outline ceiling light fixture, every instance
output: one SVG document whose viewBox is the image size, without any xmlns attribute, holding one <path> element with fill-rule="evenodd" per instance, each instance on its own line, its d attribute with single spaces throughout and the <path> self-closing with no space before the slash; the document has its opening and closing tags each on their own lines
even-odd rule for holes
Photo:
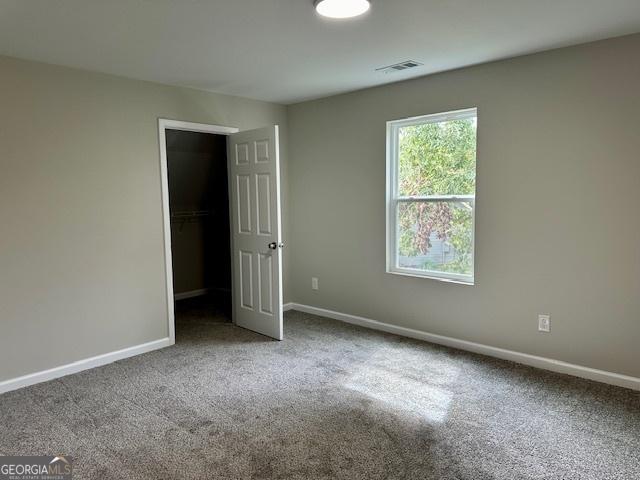
<svg viewBox="0 0 640 480">
<path fill-rule="evenodd" d="M 356 17 L 365 13 L 370 9 L 370 0 L 315 0 L 315 9 L 321 16 L 337 19 L 343 19 Z"/>
</svg>

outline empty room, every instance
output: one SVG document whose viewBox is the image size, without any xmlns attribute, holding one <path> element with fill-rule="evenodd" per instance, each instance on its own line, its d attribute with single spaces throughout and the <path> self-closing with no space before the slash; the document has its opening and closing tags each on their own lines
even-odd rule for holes
<svg viewBox="0 0 640 480">
<path fill-rule="evenodd" d="M 640 2 L 636 0 L 230 0 L 0 0 L 0 480 L 165 479 L 640 480 Z"/>
</svg>

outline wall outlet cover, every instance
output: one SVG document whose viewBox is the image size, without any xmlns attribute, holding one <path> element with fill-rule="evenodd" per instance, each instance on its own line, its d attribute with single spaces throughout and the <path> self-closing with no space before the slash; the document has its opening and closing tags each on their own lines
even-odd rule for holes
<svg viewBox="0 0 640 480">
<path fill-rule="evenodd" d="M 550 315 L 538 315 L 538 327 L 539 331 L 544 332 L 550 332 Z"/>
</svg>

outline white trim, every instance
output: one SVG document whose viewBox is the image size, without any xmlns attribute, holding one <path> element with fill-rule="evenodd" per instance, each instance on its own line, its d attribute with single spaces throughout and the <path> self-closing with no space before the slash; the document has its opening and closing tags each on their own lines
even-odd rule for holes
<svg viewBox="0 0 640 480">
<path fill-rule="evenodd" d="M 430 270 L 422 270 L 405 267 L 388 266 L 386 273 L 410 277 L 431 279 L 444 282 L 472 286 L 476 284 L 473 276 L 446 272 L 441 272 Z"/>
<path fill-rule="evenodd" d="M 640 378 L 591 368 L 566 362 L 481 344 L 385 323 L 363 317 L 338 312 L 316 307 L 294 303 L 289 303 L 286 308 L 330 318 L 363 327 L 403 336 L 493 357 L 559 373 L 565 374 L 613 385 L 640 391 Z"/>
<path fill-rule="evenodd" d="M 419 115 L 420 116 L 407 117 L 388 121 L 387 125 L 393 124 L 402 127 L 418 125 L 426 123 L 439 123 L 445 121 L 449 121 L 469 118 L 473 114 L 477 114 L 477 107 L 472 107 L 463 109 L 439 113 Z"/>
<path fill-rule="evenodd" d="M 432 196 L 398 196 L 396 200 L 399 202 L 448 202 L 469 203 L 473 203 L 475 200 L 475 195 L 434 195 Z"/>
<path fill-rule="evenodd" d="M 417 270 L 406 268 L 399 268 L 395 267 L 393 268 L 389 268 L 386 273 L 396 275 L 407 277 L 423 278 L 436 280 L 442 282 L 470 286 L 474 286 L 475 282 L 473 278 L 469 276 L 450 274 L 446 274 L 447 276 L 442 272 L 432 272 L 428 270 Z M 412 273 L 417 272 L 419 273 Z"/>
<path fill-rule="evenodd" d="M 105 365 L 120 360 L 170 346 L 176 343 L 169 337 L 162 339 L 104 354 L 71 363 L 50 369 L 7 380 L 0 382 L 0 394 L 39 383 L 48 381 L 68 375 Z"/>
<path fill-rule="evenodd" d="M 282 311 L 285 312 L 291 310 L 292 310 L 295 308 L 296 304 L 292 302 L 287 303 L 283 304 Z"/>
<path fill-rule="evenodd" d="M 640 378 L 600 370 L 551 359 L 485 345 L 389 324 L 362 317 L 296 303 L 290 302 L 283 305 L 283 311 L 295 310 L 321 316 L 372 329 L 485 355 L 531 366 L 542 369 L 575 376 L 640 391 Z M 104 365 L 173 345 L 175 341 L 167 337 L 162 339 L 74 362 L 65 365 L 0 382 L 0 394 Z"/>
<path fill-rule="evenodd" d="M 197 297 L 206 295 L 214 289 L 207 288 L 203 288 L 205 289 L 200 289 L 184 292 L 174 294 L 174 300 L 177 301 Z"/>
<path fill-rule="evenodd" d="M 206 295 L 213 292 L 223 292 L 227 294 L 231 293 L 231 288 L 221 288 L 213 287 L 209 288 L 200 289 L 174 294 L 174 300 L 177 301 L 197 297 Z"/>
<path fill-rule="evenodd" d="M 167 128 L 176 130 L 206 133 L 211 133 L 227 135 L 239 132 L 239 128 L 235 127 L 222 126 L 216 125 L 173 120 L 159 118 L 159 123 Z"/>
<path fill-rule="evenodd" d="M 277 300 L 280 310 L 278 314 L 280 325 L 280 341 L 284 340 L 283 297 L 284 293 L 283 282 L 283 251 L 282 247 L 284 246 L 282 234 L 282 216 L 281 193 L 282 188 L 281 179 L 280 150 L 280 134 L 279 125 L 274 125 L 275 147 L 275 161 L 276 183 L 276 198 L 277 240 L 277 264 L 278 272 L 277 276 L 278 290 Z"/>
<path fill-rule="evenodd" d="M 401 197 L 398 192 L 398 147 L 399 129 L 404 127 L 429 123 L 435 123 L 473 117 L 478 118 L 478 107 L 474 107 L 455 111 L 424 115 L 386 122 L 386 222 L 386 273 L 418 278 L 423 278 L 452 283 L 475 285 L 475 235 L 476 195 L 448 195 Z M 471 275 L 426 270 L 412 269 L 398 266 L 398 252 L 397 243 L 398 239 L 397 210 L 400 202 L 441 202 L 439 201 L 460 202 L 468 202 L 472 204 L 472 244 L 471 248 L 472 266 L 474 270 Z"/>
<path fill-rule="evenodd" d="M 170 129 L 206 133 L 210 133 L 226 135 L 239 132 L 239 128 L 231 127 L 173 120 L 160 118 L 158 120 L 161 184 L 162 207 L 164 240 L 165 260 L 165 270 L 167 309 L 167 315 L 169 338 L 175 344 L 175 323 L 173 277 L 172 264 L 171 237 L 170 208 L 169 203 L 168 168 L 167 161 L 166 138 L 165 130 Z"/>
</svg>

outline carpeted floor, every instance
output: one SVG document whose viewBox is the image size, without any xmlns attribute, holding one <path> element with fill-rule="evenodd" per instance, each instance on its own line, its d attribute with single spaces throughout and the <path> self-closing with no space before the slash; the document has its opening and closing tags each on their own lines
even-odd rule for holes
<svg viewBox="0 0 640 480">
<path fill-rule="evenodd" d="M 75 458 L 76 479 L 435 479 L 439 480 L 522 479 L 640 479 L 640 393 L 550 373 L 356 327 L 295 311 L 285 315 L 285 341 L 279 343 L 229 324 L 217 323 L 197 316 L 178 324 L 178 345 L 0 396 L 0 454 L 68 454 Z"/>
<path fill-rule="evenodd" d="M 195 321 L 218 322 L 231 322 L 232 308 L 230 291 L 214 290 L 205 295 L 185 299 L 175 302 L 175 312 L 177 329 L 184 325 Z"/>
</svg>

